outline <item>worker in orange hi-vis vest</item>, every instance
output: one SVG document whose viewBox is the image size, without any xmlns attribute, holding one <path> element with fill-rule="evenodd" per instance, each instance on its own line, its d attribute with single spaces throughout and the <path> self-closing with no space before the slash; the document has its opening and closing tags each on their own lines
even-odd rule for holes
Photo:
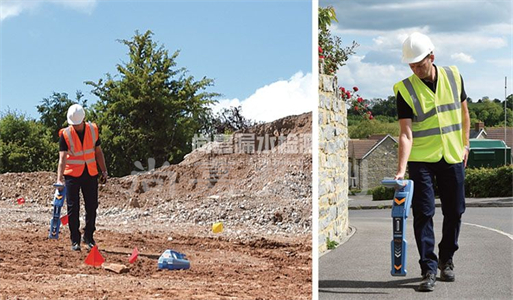
<svg viewBox="0 0 513 300">
<path fill-rule="evenodd" d="M 85 112 L 83 107 L 78 104 L 74 104 L 69 107 L 67 115 L 68 127 L 64 128 L 59 131 L 60 142 L 59 149 L 59 160 L 57 176 L 57 184 L 64 184 L 66 187 L 66 192 L 67 210 L 69 222 L 70 235 L 73 251 L 80 251 L 81 234 L 79 229 L 80 225 L 80 202 L 79 193 L 81 189 L 84 200 L 86 213 L 85 216 L 86 223 L 82 242 L 84 242 L 89 250 L 94 247 L 95 243 L 93 236 L 95 230 L 96 212 L 98 205 L 98 177 L 100 177 L 100 182 L 105 184 L 108 175 L 104 157 L 100 144 L 99 134 L 97 125 L 91 122 L 85 122 Z M 98 172 L 97 164 L 99 165 L 101 173 Z"/>
</svg>

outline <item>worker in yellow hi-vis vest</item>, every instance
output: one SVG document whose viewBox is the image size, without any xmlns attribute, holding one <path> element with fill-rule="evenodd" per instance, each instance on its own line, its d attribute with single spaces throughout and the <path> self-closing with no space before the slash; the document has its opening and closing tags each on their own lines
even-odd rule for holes
<svg viewBox="0 0 513 300">
<path fill-rule="evenodd" d="M 414 182 L 415 188 L 412 202 L 415 238 L 420 256 L 419 262 L 423 279 L 419 287 L 419 291 L 433 291 L 436 280 L 437 269 L 440 269 L 440 281 L 455 281 L 453 255 L 458 249 L 458 239 L 461 223 L 461 217 L 465 210 L 464 176 L 467 159 L 469 152 L 469 138 L 470 120 L 463 80 L 456 66 L 441 67 L 434 64 L 434 46 L 429 37 L 420 33 L 413 33 L 404 40 L 402 61 L 409 64 L 413 75 L 395 84 L 394 91 L 397 101 L 397 108 L 400 127 L 399 146 L 399 160 L 397 173 L 394 179 L 403 179 L 408 165 L 409 176 Z M 435 253 L 435 241 L 433 225 L 433 217 L 435 213 L 435 200 L 434 189 L 435 179 L 437 184 L 443 212 L 443 236 L 438 246 L 439 250 L 438 257 Z"/>
</svg>

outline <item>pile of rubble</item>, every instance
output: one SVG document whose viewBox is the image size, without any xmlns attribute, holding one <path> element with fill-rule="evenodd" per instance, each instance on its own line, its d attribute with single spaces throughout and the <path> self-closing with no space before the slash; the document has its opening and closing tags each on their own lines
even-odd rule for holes
<svg viewBox="0 0 513 300">
<path fill-rule="evenodd" d="M 136 222 L 138 227 L 157 223 L 162 224 L 184 224 L 208 228 L 213 222 L 223 222 L 227 228 L 237 228 L 258 235 L 286 235 L 305 234 L 311 231 L 312 176 L 311 135 L 311 112 L 297 116 L 291 116 L 269 123 L 256 126 L 235 134 L 222 142 L 211 142 L 193 151 L 178 165 L 169 165 L 119 178 L 110 178 L 107 184 L 100 186 L 99 222 L 107 224 L 127 224 Z M 17 198 L 23 197 L 28 205 L 40 205 L 50 209 L 53 192 L 52 184 L 56 178 L 56 174 L 48 172 L 35 172 L 33 173 L 8 173 L 0 175 L 0 200 L 15 202 Z M 237 136 L 246 137 L 246 142 L 253 140 L 252 148 L 247 148 Z M 227 144 L 232 147 L 230 151 L 219 152 L 221 145 L 225 150 Z"/>
</svg>

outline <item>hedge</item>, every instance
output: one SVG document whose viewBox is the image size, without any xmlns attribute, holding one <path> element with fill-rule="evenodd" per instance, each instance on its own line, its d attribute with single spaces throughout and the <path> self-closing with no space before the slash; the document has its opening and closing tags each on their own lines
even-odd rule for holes
<svg viewBox="0 0 513 300">
<path fill-rule="evenodd" d="M 466 197 L 476 197 L 480 198 L 489 197 L 509 197 L 513 196 L 513 165 L 509 165 L 496 168 L 472 168 L 466 169 L 465 190 Z"/>
<path fill-rule="evenodd" d="M 466 174 L 465 181 L 465 196 L 468 197 L 478 198 L 497 197 L 509 197 L 513 196 L 513 165 L 510 165 L 497 168 L 468 168 L 465 170 Z M 372 189 L 372 200 L 392 200 L 394 193 L 393 189 L 381 186 Z M 438 195 L 436 187 L 435 189 L 435 194 Z"/>
</svg>

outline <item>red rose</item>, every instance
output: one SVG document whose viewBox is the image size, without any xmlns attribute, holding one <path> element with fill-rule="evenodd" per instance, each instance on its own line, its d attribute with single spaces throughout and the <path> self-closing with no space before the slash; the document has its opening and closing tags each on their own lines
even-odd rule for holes
<svg viewBox="0 0 513 300">
<path fill-rule="evenodd" d="M 358 97 L 357 100 L 360 104 L 363 100 L 361 97 Z"/>
<path fill-rule="evenodd" d="M 341 87 L 340 89 L 342 93 L 345 93 L 346 92 L 344 87 Z"/>
<path fill-rule="evenodd" d="M 322 53 L 323 51 L 321 47 L 319 45 L 318 49 L 319 53 Z"/>
<path fill-rule="evenodd" d="M 373 118 L 372 114 L 371 116 L 370 114 L 369 119 L 372 120 Z"/>
<path fill-rule="evenodd" d="M 324 56 L 320 55 L 322 56 L 319 56 L 320 59 L 324 59 Z"/>
<path fill-rule="evenodd" d="M 353 87 L 353 89 L 355 92 L 358 91 L 358 87 L 354 86 L 356 87 Z"/>
<path fill-rule="evenodd" d="M 346 91 L 346 94 L 347 98 L 350 98 L 351 96 L 350 92 L 348 91 Z"/>
<path fill-rule="evenodd" d="M 358 110 L 358 106 L 356 106 L 354 107 L 356 111 Z"/>
</svg>

